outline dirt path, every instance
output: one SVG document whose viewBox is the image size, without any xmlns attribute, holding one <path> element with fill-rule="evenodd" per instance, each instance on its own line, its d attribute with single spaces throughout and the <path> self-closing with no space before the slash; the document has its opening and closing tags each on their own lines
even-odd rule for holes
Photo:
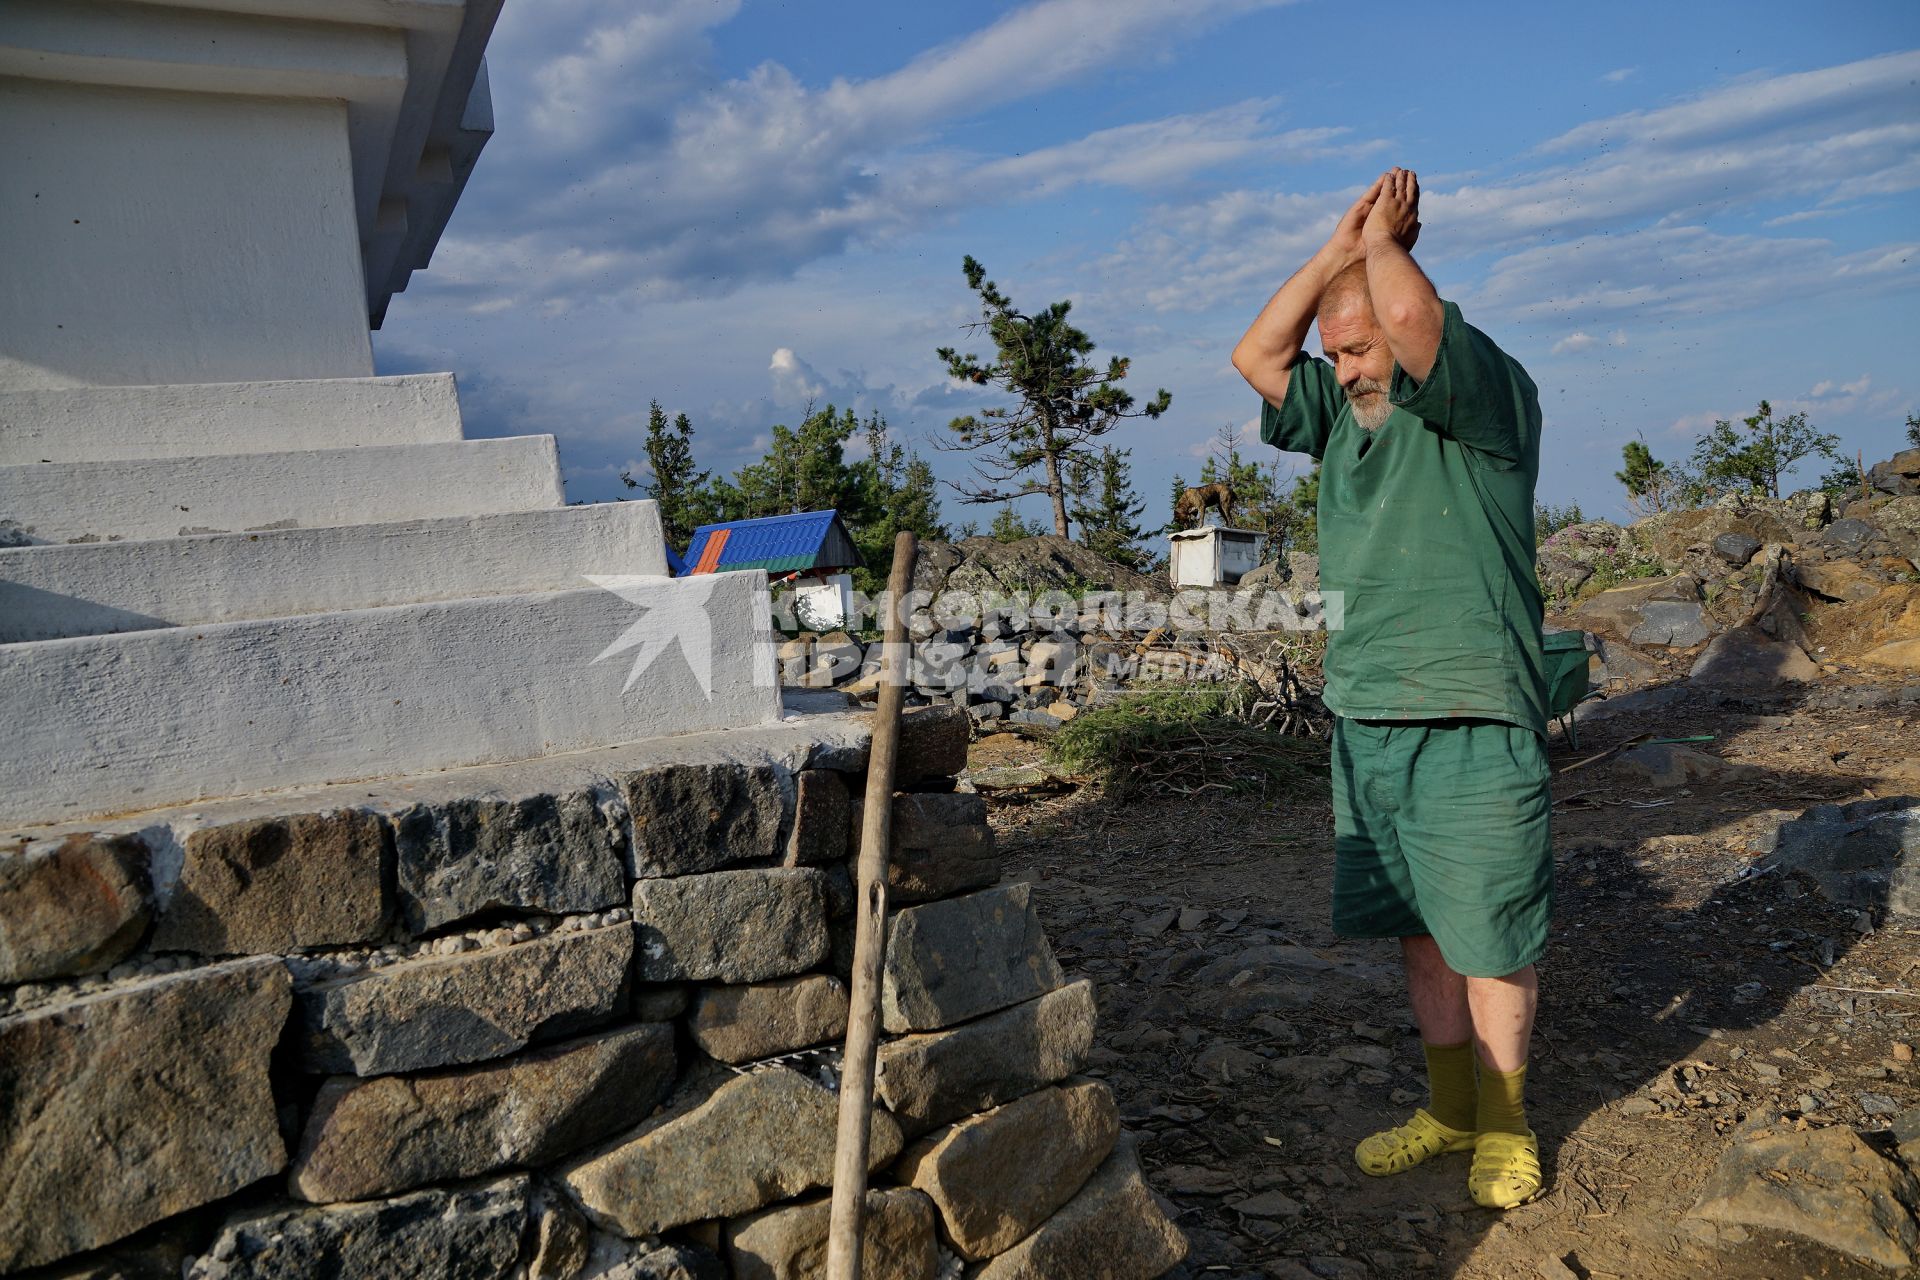
<svg viewBox="0 0 1920 1280">
<path fill-rule="evenodd" d="M 1890 1111 L 1920 1104 L 1920 1077 L 1903 1046 L 1919 1044 L 1920 930 L 1875 924 L 1810 894 L 1802 881 L 1772 874 L 1738 883 L 1754 838 L 1812 803 L 1920 792 L 1920 689 L 1875 692 L 1824 681 L 1811 696 L 1724 703 L 1699 695 L 1645 716 L 1621 716 L 1584 727 L 1577 753 L 1553 733 L 1556 769 L 1638 735 L 1716 734 L 1703 748 L 1752 772 L 1663 791 L 1604 760 L 1557 776 L 1555 822 L 1559 901 L 1555 940 L 1541 967 L 1544 997 L 1530 1085 L 1531 1117 L 1545 1144 L 1551 1191 L 1539 1202 L 1500 1217 L 1472 1206 L 1465 1193 L 1466 1157 L 1448 1157 L 1392 1180 L 1365 1179 L 1350 1163 L 1353 1143 L 1425 1099 L 1421 1060 L 1389 944 L 1337 942 L 1328 924 L 1332 821 L 1324 799 L 1285 807 L 1228 797 L 1114 806 L 1089 787 L 1064 796 L 992 804 L 1009 872 L 1032 880 L 1062 963 L 1098 980 L 1102 1012 L 1093 1069 L 1111 1082 L 1160 1191 L 1174 1201 L 1195 1248 L 1183 1275 L 1307 1278 L 1434 1276 L 1536 1280 L 1540 1277 L 1880 1277 L 1886 1274 L 1787 1234 L 1693 1223 L 1683 1217 L 1738 1121 L 1768 1105 L 1804 1114 L 1809 1125 L 1885 1126 Z M 1003 736 L 975 744 L 983 762 L 1039 751 Z"/>
</svg>

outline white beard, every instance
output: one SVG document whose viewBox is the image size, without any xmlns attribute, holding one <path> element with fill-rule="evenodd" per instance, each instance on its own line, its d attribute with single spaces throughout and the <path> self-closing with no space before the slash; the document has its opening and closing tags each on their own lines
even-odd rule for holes
<svg viewBox="0 0 1920 1280">
<path fill-rule="evenodd" d="M 1386 422 L 1394 409 L 1388 397 L 1386 385 L 1362 377 L 1347 394 L 1356 424 L 1370 432 L 1376 430 Z"/>
</svg>

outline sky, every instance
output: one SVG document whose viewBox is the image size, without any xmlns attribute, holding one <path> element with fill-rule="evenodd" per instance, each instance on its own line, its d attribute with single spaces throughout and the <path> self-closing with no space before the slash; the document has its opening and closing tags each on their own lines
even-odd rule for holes
<svg viewBox="0 0 1920 1280">
<path fill-rule="evenodd" d="M 1393 164 L 1421 174 L 1423 230 L 1415 254 L 1440 291 L 1530 371 L 1546 418 L 1538 498 L 1620 519 L 1622 444 L 1643 437 L 1657 457 L 1681 460 L 1715 418 L 1800 411 L 1870 463 L 1895 451 L 1920 387 L 1920 3 L 1884 2 L 1337 4 L 1322 0 L 1053 0 L 930 5 L 835 0 L 507 0 L 488 52 L 496 128 L 428 269 L 394 300 L 374 346 L 380 372 L 455 371 L 470 436 L 555 434 L 571 501 L 630 496 L 619 473 L 642 474 L 648 402 L 690 416 L 700 466 L 728 474 L 761 455 L 773 424 L 797 425 L 810 403 L 876 411 L 948 481 L 966 478 L 965 456 L 933 449 L 951 419 L 992 401 L 946 378 L 939 346 L 989 353 L 960 264 L 971 253 L 1024 311 L 1067 298 L 1099 352 L 1132 358 L 1128 386 L 1142 401 L 1166 387 L 1172 410 L 1113 432 L 1157 524 L 1173 474 L 1192 482 L 1224 432 L 1238 431 L 1243 454 L 1297 473 L 1309 462 L 1258 443 L 1258 400 L 1230 366 L 1230 350 L 1272 291 L 1324 241 L 1344 207 Z M 953 525 L 994 516 L 942 487 L 942 515 Z"/>
</svg>

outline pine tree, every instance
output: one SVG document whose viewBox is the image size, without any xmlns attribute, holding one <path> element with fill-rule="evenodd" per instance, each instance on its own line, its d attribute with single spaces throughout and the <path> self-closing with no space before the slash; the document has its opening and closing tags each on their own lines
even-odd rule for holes
<svg viewBox="0 0 1920 1280">
<path fill-rule="evenodd" d="M 619 475 L 626 487 L 642 489 L 644 496 L 657 502 L 667 543 L 673 547 L 685 547 L 700 519 L 704 493 L 710 473 L 696 470 L 692 449 L 693 428 L 685 412 L 677 415 L 670 430 L 665 412 L 657 400 L 650 402 L 648 431 L 644 445 L 652 478 L 645 482 L 634 478 L 628 470 Z"/>
<path fill-rule="evenodd" d="M 1644 440 L 1634 440 L 1623 446 L 1624 470 L 1615 473 L 1616 478 L 1627 490 L 1627 507 L 1637 514 L 1651 514 L 1667 510 L 1673 505 L 1679 485 L 1678 479 L 1665 462 L 1654 458 Z"/>
<path fill-rule="evenodd" d="M 988 530 L 988 536 L 1003 543 L 1019 541 L 1025 538 L 1039 536 L 1046 532 L 1045 527 L 1037 521 L 1026 520 L 1017 513 L 1009 500 L 995 516 Z"/>
<path fill-rule="evenodd" d="M 978 451 L 974 485 L 955 485 L 967 503 L 998 503 L 1030 494 L 1046 494 L 1051 504 L 1056 535 L 1069 536 L 1065 466 L 1074 455 L 1086 456 L 1089 442 L 1115 428 L 1124 417 L 1158 418 L 1170 405 L 1170 394 L 1163 388 L 1142 408 L 1120 384 L 1128 374 L 1129 360 L 1114 356 L 1102 370 L 1086 359 L 1096 349 L 1091 337 L 1066 321 L 1072 304 L 1061 300 L 1033 315 L 1020 312 L 985 274 L 984 267 L 969 255 L 962 262 L 967 284 L 980 298 L 982 319 L 974 328 L 984 329 L 994 344 L 996 356 L 989 362 L 949 347 L 937 350 L 952 377 L 971 384 L 994 387 L 1012 396 L 1017 403 L 955 418 L 948 424 L 956 440 L 939 447 Z"/>
<path fill-rule="evenodd" d="M 809 410 L 797 429 L 782 424 L 772 427 L 770 447 L 762 459 L 739 469 L 731 482 L 716 482 L 714 488 L 724 519 L 742 519 L 830 508 L 858 512 L 861 495 L 857 479 L 844 460 L 844 446 L 860 428 L 852 409 L 841 412 L 830 404 L 822 410 Z"/>
<path fill-rule="evenodd" d="M 856 578 L 863 591 L 878 591 L 884 584 L 886 567 L 891 561 L 893 540 L 900 531 L 912 531 L 921 540 L 945 540 L 949 534 L 940 520 L 935 476 L 929 464 L 892 437 L 884 417 L 873 411 L 863 426 L 869 455 L 854 467 L 862 497 L 857 512 L 843 512 L 866 567 Z"/>
<path fill-rule="evenodd" d="M 1140 568 L 1150 557 L 1137 545 L 1144 532 L 1137 523 L 1146 506 L 1134 492 L 1130 481 L 1129 450 L 1116 450 L 1110 445 L 1103 445 L 1097 467 L 1090 468 L 1096 475 L 1097 495 L 1091 493 L 1070 513 L 1080 526 L 1080 539 L 1083 545 L 1104 558 L 1134 569 Z"/>
</svg>

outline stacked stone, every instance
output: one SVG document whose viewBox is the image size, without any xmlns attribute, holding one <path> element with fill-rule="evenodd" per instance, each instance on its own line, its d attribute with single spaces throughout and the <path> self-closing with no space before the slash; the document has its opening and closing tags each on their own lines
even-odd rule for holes
<svg viewBox="0 0 1920 1280">
<path fill-rule="evenodd" d="M 834 1049 L 846 1026 L 854 855 L 866 752 L 862 718 L 840 713 L 807 725 L 689 737 L 517 779 L 508 765 L 438 783 L 327 788 L 282 798 L 268 817 L 257 799 L 7 838 L 0 879 L 0 1274 L 247 1276 L 803 1277 L 821 1275 L 837 1109 Z M 886 959 L 866 1274 L 931 1280 L 955 1254 L 983 1277 L 1156 1277 L 1181 1259 L 1185 1243 L 1146 1189 L 1105 1084 L 1081 1077 L 1095 1024 L 1090 982 L 1069 982 L 1052 956 L 1025 884 L 1002 884 L 982 800 L 952 779 L 964 767 L 968 719 L 950 705 L 910 713 L 895 805 L 892 892 L 899 906 Z"/>
<path fill-rule="evenodd" d="M 941 602 L 915 620 L 909 701 L 922 705 L 945 703 L 964 708 L 973 722 L 987 732 L 1004 723 L 1055 729 L 1113 690 L 1141 682 L 1183 682 L 1238 679 L 1237 669 L 1207 631 L 1169 632 L 1165 604 L 1145 618 L 1133 617 L 1097 601 L 1050 614 L 1023 610 L 989 610 L 981 620 L 937 620 Z M 879 641 L 863 643 L 841 632 L 801 632 L 784 642 L 779 652 L 781 682 L 790 688 L 838 689 L 857 697 L 872 697 L 877 691 L 882 653 Z M 1307 630 L 1311 618 L 1278 594 L 1262 619 L 1258 602 L 1243 611 L 1245 624 L 1276 630 Z M 1284 627 L 1273 611 L 1288 605 Z"/>
</svg>

